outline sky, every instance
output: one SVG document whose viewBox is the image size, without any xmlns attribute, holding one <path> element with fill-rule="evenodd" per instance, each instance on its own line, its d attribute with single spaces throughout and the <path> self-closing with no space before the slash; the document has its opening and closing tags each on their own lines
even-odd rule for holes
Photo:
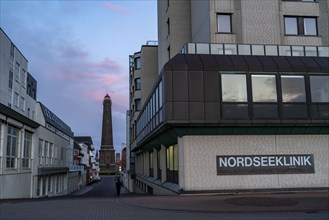
<svg viewBox="0 0 329 220">
<path fill-rule="evenodd" d="M 113 141 L 116 152 L 121 152 L 121 143 L 126 143 L 126 114 L 129 104 L 129 56 L 141 50 L 141 46 L 149 40 L 157 40 L 157 5 L 155 0 L 145 1 L 141 0 L 93 1 L 80 0 L 68 1 L 63 0 L 59 1 L 45 0 L 41 1 L 31 0 L 20 1 L 14 0 L 0 0 L 0 26 L 28 61 L 28 71 L 37 81 L 37 100 L 42 103 L 70 127 L 75 136 L 91 136 L 95 147 L 99 150 L 101 143 L 102 117 L 103 111 L 103 99 L 107 93 L 111 96 L 112 102 Z"/>
</svg>

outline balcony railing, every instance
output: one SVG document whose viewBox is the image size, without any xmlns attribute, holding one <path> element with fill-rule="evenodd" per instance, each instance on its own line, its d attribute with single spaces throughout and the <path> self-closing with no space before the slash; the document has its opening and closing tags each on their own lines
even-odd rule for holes
<svg viewBox="0 0 329 220">
<path fill-rule="evenodd" d="M 266 56 L 295 56 L 318 57 L 329 57 L 329 47 L 323 46 L 287 45 L 268 45 L 246 44 L 232 44 L 210 43 L 186 43 L 181 50 L 181 53 L 186 54 L 202 54 L 225 55 L 243 55 Z"/>
<path fill-rule="evenodd" d="M 70 165 L 69 167 L 69 171 L 72 172 L 79 171 L 83 171 L 84 170 L 84 166 L 82 165 Z"/>
</svg>

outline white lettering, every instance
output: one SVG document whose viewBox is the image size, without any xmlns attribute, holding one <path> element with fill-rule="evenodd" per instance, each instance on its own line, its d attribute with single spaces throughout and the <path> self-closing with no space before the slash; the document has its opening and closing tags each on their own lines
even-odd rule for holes
<svg viewBox="0 0 329 220">
<path fill-rule="evenodd" d="M 236 161 L 234 157 L 230 157 L 228 160 L 228 165 L 231 167 L 235 167 L 237 162 Z M 231 162 L 232 160 L 233 162 L 234 163 Z"/>
<path fill-rule="evenodd" d="M 312 165 L 310 161 L 308 160 L 310 160 L 310 156 L 304 156 L 304 165 L 308 164 L 309 165 L 311 166 Z"/>
<path fill-rule="evenodd" d="M 227 159 L 225 156 L 224 160 L 221 156 L 219 159 L 219 166 L 222 167 L 227 167 Z"/>
<path fill-rule="evenodd" d="M 294 166 L 299 165 L 300 167 L 301 163 L 301 157 L 293 157 L 293 164 Z"/>
<path fill-rule="evenodd" d="M 270 166 L 275 166 L 275 157 L 271 156 L 273 157 L 269 157 L 268 160 L 269 167 Z"/>
<path fill-rule="evenodd" d="M 248 157 L 246 157 L 245 160 L 245 166 L 248 167 L 252 166 L 253 164 L 252 158 Z"/>
<path fill-rule="evenodd" d="M 259 167 L 261 165 L 260 162 L 260 157 L 254 157 L 253 160 L 253 164 L 255 167 Z"/>
<path fill-rule="evenodd" d="M 283 165 L 282 161 L 281 161 L 283 157 L 276 157 L 276 166 L 279 166 L 280 163 L 280 166 L 284 166 Z"/>
<path fill-rule="evenodd" d="M 244 167 L 244 158 L 242 157 L 237 157 L 237 166 L 240 167 L 240 166 Z"/>
<path fill-rule="evenodd" d="M 267 161 L 268 163 L 267 159 L 269 158 L 265 157 L 261 157 L 261 166 L 268 166 L 268 164 Z"/>
</svg>

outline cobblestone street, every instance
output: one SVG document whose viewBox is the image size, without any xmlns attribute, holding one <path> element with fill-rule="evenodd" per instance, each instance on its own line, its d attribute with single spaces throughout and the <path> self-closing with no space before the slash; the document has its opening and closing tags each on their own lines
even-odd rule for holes
<svg viewBox="0 0 329 220">
<path fill-rule="evenodd" d="M 159 203 L 173 201 L 174 197 L 164 197 L 131 195 L 124 191 L 120 198 L 115 198 L 114 177 L 103 177 L 101 182 L 89 186 L 84 189 L 69 196 L 58 198 L 49 198 L 33 200 L 5 200 L 0 202 L 0 220 L 48 220 L 73 220 L 96 219 L 100 220 L 105 219 L 128 219 L 144 220 L 153 219 L 176 219 L 180 220 L 187 219 L 191 220 L 204 219 L 263 219 L 306 219 L 329 220 L 328 209 L 319 210 L 291 211 L 279 212 L 274 210 L 270 212 L 258 211 L 240 211 L 236 208 L 235 212 L 231 211 L 227 212 L 220 210 L 217 212 L 207 210 L 201 211 L 201 207 L 196 210 L 174 210 L 163 207 L 160 209 L 155 206 L 147 205 L 147 201 L 159 201 Z M 327 197 L 324 197 L 318 200 L 324 202 Z M 205 203 L 206 196 L 199 202 Z M 190 204 L 192 204 L 193 197 L 189 198 Z M 213 202 L 214 197 L 208 201 Z M 175 197 L 179 199 L 183 197 Z"/>
</svg>

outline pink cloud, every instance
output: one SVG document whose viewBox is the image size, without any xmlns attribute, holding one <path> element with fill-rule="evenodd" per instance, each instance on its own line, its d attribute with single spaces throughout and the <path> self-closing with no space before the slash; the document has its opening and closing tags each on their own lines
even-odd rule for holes
<svg viewBox="0 0 329 220">
<path fill-rule="evenodd" d="M 105 3 L 104 6 L 104 8 L 114 11 L 117 11 L 124 14 L 129 14 L 128 8 L 127 10 L 126 8 L 119 6 L 115 5 L 111 3 Z"/>
<path fill-rule="evenodd" d="M 102 69 L 109 70 L 109 69 L 114 70 L 118 70 L 123 67 L 122 66 L 116 62 L 107 57 L 105 58 L 103 58 L 105 59 L 99 62 L 89 62 L 87 65 L 86 63 L 87 67 L 92 68 Z"/>
</svg>

